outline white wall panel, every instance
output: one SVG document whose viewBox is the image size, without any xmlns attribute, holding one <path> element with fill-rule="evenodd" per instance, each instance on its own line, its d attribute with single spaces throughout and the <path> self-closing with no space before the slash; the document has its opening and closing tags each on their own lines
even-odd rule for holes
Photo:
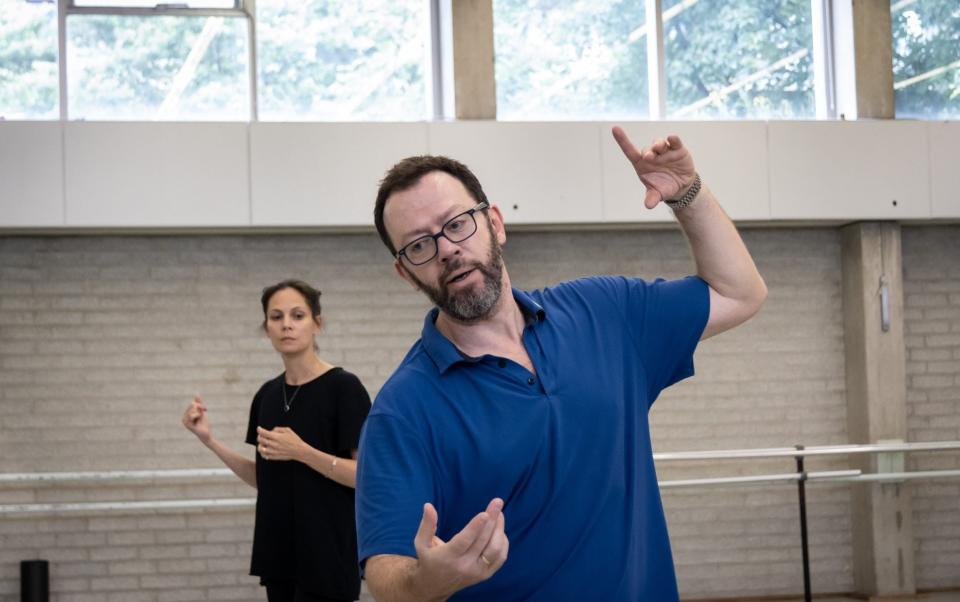
<svg viewBox="0 0 960 602">
<path fill-rule="evenodd" d="M 253 225 L 360 225 L 369 226 L 373 224 L 373 207 L 379 182 L 390 167 L 407 156 L 427 153 L 427 127 L 424 123 L 256 123 L 251 125 L 252 219 Z"/>
<path fill-rule="evenodd" d="M 464 163 L 477 175 L 489 199 L 499 205 L 507 223 L 533 223 L 552 224 L 603 221 L 600 156 L 596 124 L 586 123 L 521 123 L 482 121 L 471 122 L 430 123 L 430 150 L 432 154 L 447 155 Z"/>
<path fill-rule="evenodd" d="M 445 154 L 466 162 L 477 174 L 492 200 L 500 205 L 509 223 L 542 224 L 636 223 L 673 220 L 665 206 L 649 212 L 642 207 L 643 189 L 609 133 L 611 124 L 591 122 L 526 123 L 481 121 L 440 123 L 196 123 L 0 122 L 0 227 L 73 227 L 369 226 L 376 187 L 387 168 L 405 156 L 424 153 Z M 960 170 L 955 167 L 960 151 L 960 123 L 862 120 L 858 122 L 636 122 L 622 124 L 638 146 L 646 145 L 654 138 L 675 131 L 689 145 L 701 174 L 729 214 L 736 220 L 828 220 L 960 218 Z"/>
<path fill-rule="evenodd" d="M 926 123 L 911 121 L 860 121 L 856 122 L 769 122 L 771 211 L 773 219 L 888 219 L 925 218 L 930 216 L 930 190 Z"/>
<path fill-rule="evenodd" d="M 931 203 L 931 212 L 933 217 L 950 218 L 960 218 L 960 122 L 928 122 L 930 157 Z"/>
<path fill-rule="evenodd" d="M 74 122 L 66 124 L 66 220 L 68 225 L 87 226 L 241 226 L 250 225 L 247 125 L 238 123 L 92 123 Z"/>
<path fill-rule="evenodd" d="M 59 122 L 0 122 L 0 226 L 27 227 L 60 226 L 64 225 L 62 129 Z"/>
<path fill-rule="evenodd" d="M 770 216 L 768 185 L 768 160 L 765 122 L 636 122 L 620 124 L 636 146 L 641 148 L 649 145 L 657 138 L 676 133 L 692 153 L 698 172 L 731 217 L 736 220 L 767 220 Z M 618 222 L 673 221 L 672 212 L 662 203 L 652 211 L 643 206 L 644 188 L 610 132 L 614 123 L 601 125 L 601 147 L 603 167 L 604 221 Z"/>
</svg>

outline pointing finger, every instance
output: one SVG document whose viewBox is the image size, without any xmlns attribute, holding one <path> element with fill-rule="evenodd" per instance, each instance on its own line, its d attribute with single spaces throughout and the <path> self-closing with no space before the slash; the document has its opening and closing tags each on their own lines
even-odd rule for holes
<svg viewBox="0 0 960 602">
<path fill-rule="evenodd" d="M 638 161 L 642 160 L 641 152 L 637 149 L 622 128 L 615 126 L 612 130 L 613 137 L 620 147 L 622 151 L 631 163 L 635 163 Z"/>
</svg>

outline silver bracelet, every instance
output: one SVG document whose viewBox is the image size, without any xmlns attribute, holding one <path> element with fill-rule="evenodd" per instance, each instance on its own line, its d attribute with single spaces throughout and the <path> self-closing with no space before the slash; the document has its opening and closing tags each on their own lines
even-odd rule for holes
<svg viewBox="0 0 960 602">
<path fill-rule="evenodd" d="M 695 179 L 686 193 L 681 197 L 677 199 L 664 199 L 664 202 L 674 211 L 678 211 L 687 207 L 695 200 L 701 189 L 701 179 L 699 174 L 695 172 Z"/>
</svg>

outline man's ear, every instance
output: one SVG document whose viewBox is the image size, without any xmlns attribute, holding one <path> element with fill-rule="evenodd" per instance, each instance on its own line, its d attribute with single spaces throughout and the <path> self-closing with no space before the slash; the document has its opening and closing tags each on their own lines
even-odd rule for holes
<svg viewBox="0 0 960 602">
<path fill-rule="evenodd" d="M 401 260 L 395 260 L 394 265 L 395 270 L 399 276 L 409 284 L 411 285 L 414 290 L 419 291 L 420 289 L 418 284 L 414 281 L 409 273 L 405 267 L 401 264 Z"/>
<path fill-rule="evenodd" d="M 506 243 L 506 232 L 503 217 L 498 205 L 491 203 L 488 212 L 491 226 L 493 228 L 500 246 Z"/>
</svg>

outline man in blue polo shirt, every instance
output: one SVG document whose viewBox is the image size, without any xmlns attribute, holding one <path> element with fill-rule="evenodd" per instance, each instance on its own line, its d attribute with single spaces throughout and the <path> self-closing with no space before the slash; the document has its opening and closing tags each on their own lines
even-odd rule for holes
<svg viewBox="0 0 960 602">
<path fill-rule="evenodd" d="M 437 305 L 425 318 L 422 335 L 378 394 L 361 437 L 357 484 L 357 517 L 360 557 L 372 595 L 383 601 L 473 600 L 478 601 L 534 600 L 673 601 L 679 597 L 652 456 L 647 412 L 662 389 L 693 374 L 692 356 L 698 341 L 738 325 L 760 310 L 767 288 L 735 228 L 696 173 L 691 155 L 676 135 L 657 140 L 640 151 L 618 127 L 614 137 L 646 187 L 645 206 L 667 201 L 690 242 L 698 275 L 673 281 L 607 277 L 583 278 L 529 293 L 512 288 L 500 251 L 507 238 L 500 210 L 489 202 L 475 176 L 461 163 L 442 157 L 411 157 L 395 165 L 382 180 L 374 211 L 378 232 L 395 259 L 396 272 Z"/>
</svg>

